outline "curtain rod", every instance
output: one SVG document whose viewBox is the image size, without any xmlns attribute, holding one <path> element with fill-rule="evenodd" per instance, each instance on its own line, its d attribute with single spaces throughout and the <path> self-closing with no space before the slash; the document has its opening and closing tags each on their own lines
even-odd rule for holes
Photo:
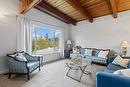
<svg viewBox="0 0 130 87">
<path fill-rule="evenodd" d="M 32 21 L 38 22 L 46 25 L 49 25 L 62 28 L 66 28 L 62 26 L 59 26 L 51 24 L 37 20 L 32 19 L 23 15 L 16 15 L 16 17 L 23 17 L 28 19 Z"/>
</svg>

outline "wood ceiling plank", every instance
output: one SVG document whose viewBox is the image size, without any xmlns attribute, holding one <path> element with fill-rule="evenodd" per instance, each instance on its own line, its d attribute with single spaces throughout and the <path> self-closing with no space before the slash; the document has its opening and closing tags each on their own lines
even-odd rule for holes
<svg viewBox="0 0 130 87">
<path fill-rule="evenodd" d="M 24 14 L 36 5 L 42 1 L 43 0 L 18 0 L 20 1 L 19 4 L 19 10 L 20 14 Z"/>
<path fill-rule="evenodd" d="M 58 7 L 66 2 L 63 0 L 48 0 L 46 1 L 55 7 Z"/>
<path fill-rule="evenodd" d="M 91 22 L 93 22 L 93 18 L 87 10 L 79 4 L 78 0 L 66 0 L 71 6 L 80 11 L 80 13 L 86 17 L 86 19 L 87 19 Z"/>
<path fill-rule="evenodd" d="M 36 8 L 51 15 L 52 16 L 57 18 L 61 20 L 66 23 L 70 23 L 71 24 L 76 25 L 76 20 L 73 19 L 64 13 L 59 10 L 48 3 L 44 1 L 40 3 L 36 6 L 34 7 Z"/>
<path fill-rule="evenodd" d="M 91 14 L 94 18 L 97 17 L 103 16 L 109 14 L 111 14 L 112 13 L 110 5 L 109 6 L 108 2 L 104 2 L 104 3 L 99 4 L 95 6 L 88 7 L 87 9 L 91 12 Z"/>
<path fill-rule="evenodd" d="M 85 6 L 87 9 L 91 9 L 100 7 L 106 5 L 106 6 L 110 4 L 109 3 L 108 1 L 102 1 L 104 2 L 97 3 L 88 7 L 87 5 L 87 7 Z"/>
<path fill-rule="evenodd" d="M 81 6 L 87 7 L 95 5 L 103 2 L 107 0 L 84 0 L 79 2 L 83 5 Z"/>
<path fill-rule="evenodd" d="M 110 0 L 75 0 L 78 1 L 81 6 L 86 10 L 91 13 L 91 15 L 93 18 L 98 17 L 99 17 L 111 14 L 113 13 L 110 3 Z M 65 0 L 46 0 L 48 3 L 55 7 L 62 12 L 66 14 L 77 21 L 86 19 L 86 16 L 83 15 L 83 13 L 81 13 L 81 11 L 75 8 Z M 130 0 L 117 0 L 117 12 L 121 12 L 123 11 L 130 10 Z M 68 1 L 72 1 L 74 0 L 70 0 Z"/>
<path fill-rule="evenodd" d="M 115 18 L 117 18 L 117 0 L 110 0 L 110 4 L 112 9 L 114 19 Z"/>
<path fill-rule="evenodd" d="M 130 10 L 130 0 L 118 0 L 117 8 L 118 12 L 127 11 L 125 10 Z"/>
</svg>

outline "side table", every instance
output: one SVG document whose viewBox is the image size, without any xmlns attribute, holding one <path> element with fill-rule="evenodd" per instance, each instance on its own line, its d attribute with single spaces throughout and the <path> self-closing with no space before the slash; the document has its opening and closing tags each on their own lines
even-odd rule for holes
<svg viewBox="0 0 130 87">
<path fill-rule="evenodd" d="M 70 58 L 70 54 L 72 50 L 73 49 L 68 49 L 64 50 L 64 57 L 66 58 Z"/>
</svg>

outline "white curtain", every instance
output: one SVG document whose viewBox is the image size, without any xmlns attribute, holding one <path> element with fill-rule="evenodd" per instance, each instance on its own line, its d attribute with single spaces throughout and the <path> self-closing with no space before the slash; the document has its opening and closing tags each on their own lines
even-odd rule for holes
<svg viewBox="0 0 130 87">
<path fill-rule="evenodd" d="M 17 51 L 24 51 L 30 54 L 31 54 L 31 50 L 32 48 L 31 45 L 32 47 L 31 38 L 31 33 L 32 25 L 31 20 L 30 20 L 27 18 L 20 16 L 18 16 L 17 18 L 19 29 L 18 27 L 17 34 Z"/>
<path fill-rule="evenodd" d="M 64 40 L 64 36 L 63 29 L 60 30 L 61 32 L 60 38 L 61 36 L 60 40 L 59 45 L 60 43 L 59 49 L 60 47 L 60 54 L 61 58 L 64 58 L 64 47 L 65 45 Z"/>
</svg>

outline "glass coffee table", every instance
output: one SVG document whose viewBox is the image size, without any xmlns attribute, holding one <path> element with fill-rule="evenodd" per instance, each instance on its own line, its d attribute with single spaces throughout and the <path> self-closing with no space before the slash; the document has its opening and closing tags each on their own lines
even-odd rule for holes
<svg viewBox="0 0 130 87">
<path fill-rule="evenodd" d="M 71 61 L 66 62 L 67 67 L 69 68 L 67 74 L 66 72 L 66 76 L 67 76 L 75 80 L 80 82 L 82 78 L 83 74 L 89 75 L 92 73 L 86 70 L 87 66 L 92 65 L 92 63 L 91 59 L 87 59 L 83 58 L 79 61 L 79 59 L 77 58 L 73 58 L 75 59 L 71 59 Z M 80 70 L 81 72 L 80 78 L 78 80 L 73 77 L 69 75 L 70 70 Z"/>
</svg>

